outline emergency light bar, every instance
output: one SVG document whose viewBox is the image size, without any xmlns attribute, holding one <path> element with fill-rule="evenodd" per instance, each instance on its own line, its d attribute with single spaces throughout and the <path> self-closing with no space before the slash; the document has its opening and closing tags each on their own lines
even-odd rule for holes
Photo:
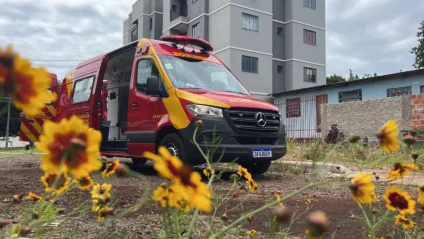
<svg viewBox="0 0 424 239">
<path fill-rule="evenodd" d="M 209 42 L 205 40 L 188 36 L 174 35 L 166 35 L 168 36 L 164 36 L 160 37 L 160 40 L 168 42 L 170 42 L 176 45 L 177 44 L 187 45 L 187 44 L 196 46 L 202 48 L 202 49 L 204 52 L 208 52 L 213 51 L 213 48 Z"/>
</svg>

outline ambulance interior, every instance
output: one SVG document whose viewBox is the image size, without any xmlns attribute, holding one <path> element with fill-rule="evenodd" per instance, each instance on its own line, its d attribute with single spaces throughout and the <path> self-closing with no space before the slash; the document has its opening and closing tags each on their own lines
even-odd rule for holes
<svg viewBox="0 0 424 239">
<path fill-rule="evenodd" d="M 117 53 L 111 56 L 107 63 L 103 80 L 105 86 L 106 92 L 102 92 L 102 97 L 106 97 L 106 106 L 103 106 L 103 110 L 107 110 L 107 115 L 102 115 L 101 131 L 103 136 L 102 145 L 102 150 L 115 151 L 125 151 L 127 150 L 125 133 L 127 129 L 128 100 L 129 94 L 129 87 L 136 48 L 134 47 Z"/>
</svg>

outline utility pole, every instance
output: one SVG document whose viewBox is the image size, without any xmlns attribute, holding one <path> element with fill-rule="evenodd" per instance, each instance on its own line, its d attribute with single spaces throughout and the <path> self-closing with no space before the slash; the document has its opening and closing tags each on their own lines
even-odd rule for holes
<svg viewBox="0 0 424 239">
<path fill-rule="evenodd" d="M 9 134 L 9 130 L 10 114 L 10 108 L 11 100 L 9 97 L 8 102 L 8 108 L 7 119 L 6 134 L 6 138 L 5 147 L 6 151 L 8 148 Z"/>
</svg>

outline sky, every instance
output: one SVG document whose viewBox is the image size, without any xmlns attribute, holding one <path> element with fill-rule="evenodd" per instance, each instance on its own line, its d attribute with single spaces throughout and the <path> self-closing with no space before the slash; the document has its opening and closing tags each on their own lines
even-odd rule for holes
<svg viewBox="0 0 424 239">
<path fill-rule="evenodd" d="M 122 35 L 123 21 L 128 15 L 135 0 L 6 0 L 0 0 L 0 47 L 4 47 L 10 44 L 25 57 L 31 59 L 36 66 L 42 65 L 46 66 L 48 70 L 57 74 L 62 79 L 67 71 L 77 65 L 79 61 L 104 53 L 122 46 L 123 42 Z M 376 73 L 380 75 L 413 69 L 414 57 L 410 52 L 411 48 L 418 44 L 416 34 L 420 22 L 424 19 L 424 0 L 326 0 L 326 31 L 327 75 L 337 74 L 347 77 L 350 69 L 359 76 Z"/>
</svg>

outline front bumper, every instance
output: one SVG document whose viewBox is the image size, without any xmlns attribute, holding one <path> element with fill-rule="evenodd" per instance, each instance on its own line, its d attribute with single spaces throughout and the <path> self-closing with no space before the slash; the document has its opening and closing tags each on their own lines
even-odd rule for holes
<svg viewBox="0 0 424 239">
<path fill-rule="evenodd" d="M 269 161 L 276 160 L 284 156 L 287 151 L 285 137 L 285 127 L 281 124 L 278 132 L 251 132 L 247 131 L 243 132 L 236 130 L 230 125 L 225 117 L 202 117 L 198 116 L 184 129 L 180 130 L 185 148 L 185 156 L 187 161 L 193 165 L 197 165 L 205 163 L 204 159 L 193 141 L 193 137 L 196 127 L 196 121 L 201 120 L 203 125 L 196 133 L 196 141 L 205 153 L 213 151 L 212 162 L 234 162 L 253 163 L 263 161 Z M 253 157 L 253 148 L 262 148 L 271 149 L 272 153 L 272 157 L 267 157 L 257 158 Z M 215 131 L 215 141 L 212 140 Z"/>
</svg>

